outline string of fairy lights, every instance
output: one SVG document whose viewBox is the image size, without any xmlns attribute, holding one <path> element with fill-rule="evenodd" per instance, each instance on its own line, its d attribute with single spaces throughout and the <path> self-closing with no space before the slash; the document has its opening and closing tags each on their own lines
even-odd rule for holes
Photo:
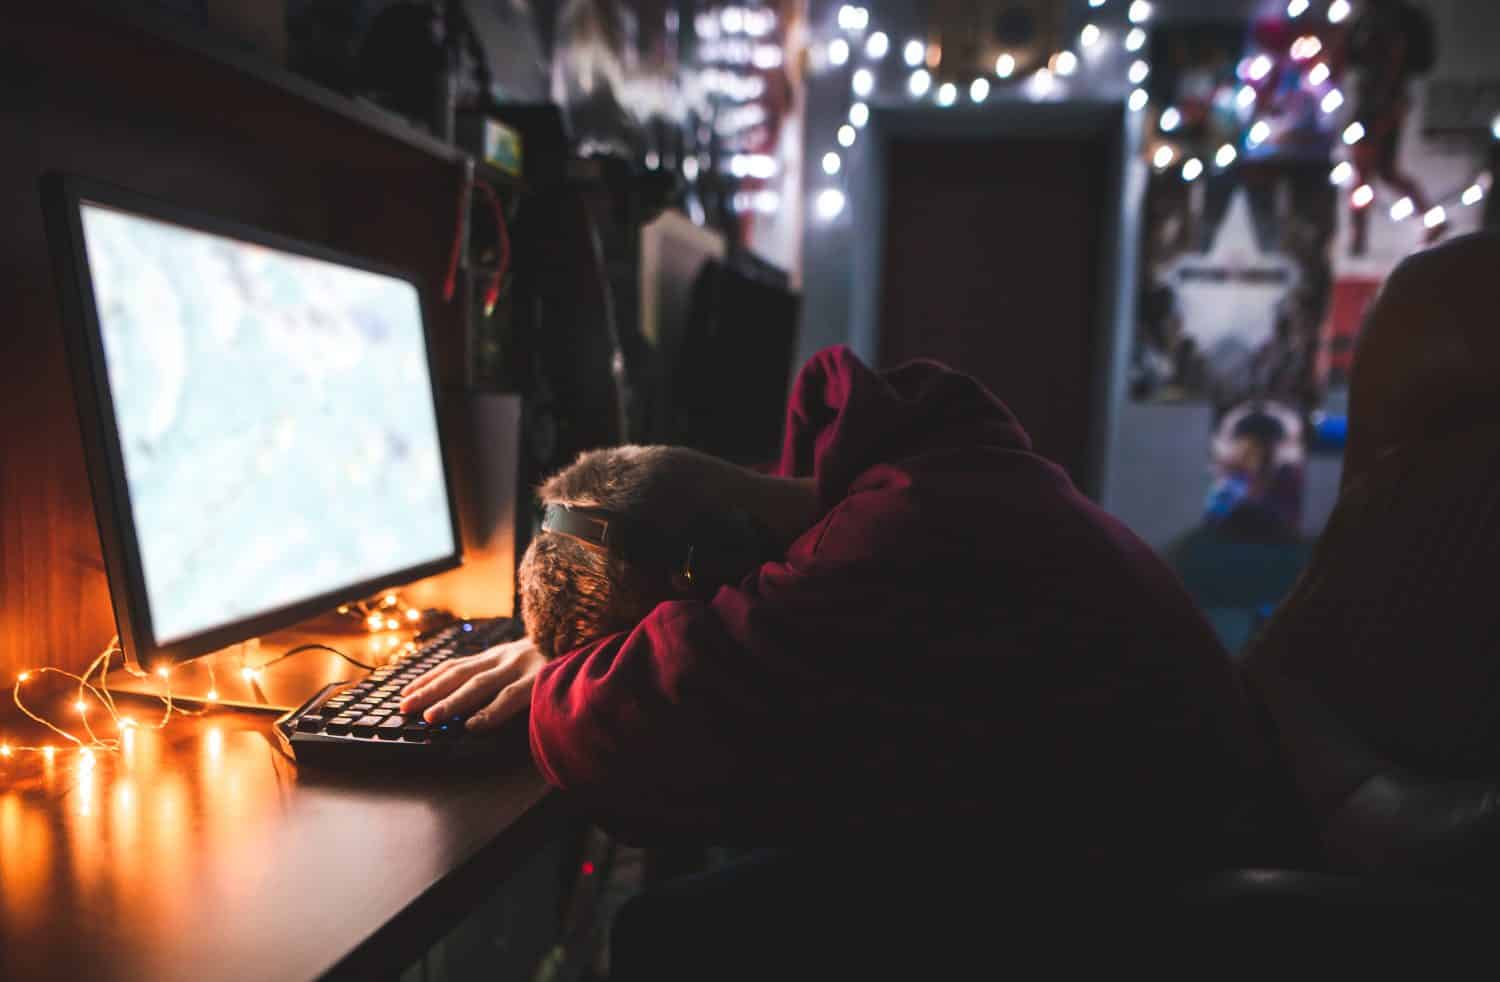
<svg viewBox="0 0 1500 982">
<path fill-rule="evenodd" d="M 1069 43 L 1023 74 L 1017 53 L 1001 52 L 990 73 L 975 77 L 967 85 L 968 102 L 982 104 L 1003 85 L 1034 101 L 1060 96 L 1068 79 L 1078 73 L 1086 56 L 1111 43 L 1117 29 L 1126 58 L 1124 103 L 1132 113 L 1146 112 L 1152 101 L 1145 85 L 1152 69 L 1145 51 L 1155 7 L 1147 0 L 1088 0 L 1088 18 Z M 897 48 L 888 34 L 872 25 L 868 8 L 847 4 L 839 6 L 832 35 L 822 45 L 818 60 L 828 69 L 848 72 L 848 111 L 821 157 L 822 185 L 812 194 L 812 213 L 823 222 L 835 221 L 846 209 L 848 160 L 870 116 L 870 101 L 891 95 L 881 91 L 881 63 Z M 1285 14 L 1293 24 L 1306 22 L 1309 29 L 1296 35 L 1286 52 L 1301 72 L 1301 81 L 1332 133 L 1336 129 L 1339 152 L 1328 177 L 1333 185 L 1347 189 L 1350 206 L 1359 211 L 1370 207 L 1377 197 L 1373 185 L 1361 179 L 1352 155 L 1356 146 L 1371 136 L 1362 122 L 1347 116 L 1353 110 L 1335 78 L 1320 30 L 1339 27 L 1356 12 L 1351 0 L 1320 1 L 1322 24 L 1318 24 L 1312 0 L 1287 0 Z M 1170 137 L 1183 125 L 1183 112 L 1174 105 L 1163 106 L 1156 118 L 1157 137 L 1144 150 L 1158 173 L 1174 168 L 1184 182 L 1193 183 L 1211 172 L 1224 172 L 1275 136 L 1273 122 L 1261 115 L 1278 52 L 1258 51 L 1244 58 L 1236 68 L 1240 86 L 1229 97 L 1242 121 L 1242 136 L 1222 143 L 1211 155 L 1183 151 Z M 941 63 L 941 48 L 915 37 L 900 44 L 906 99 L 947 109 L 961 102 L 960 86 L 951 80 L 935 84 L 933 72 Z M 1483 168 L 1452 191 L 1432 201 L 1419 218 L 1429 229 L 1445 223 L 1454 209 L 1477 206 L 1490 192 L 1493 177 Z M 1417 217 L 1417 204 L 1405 195 L 1390 205 L 1387 215 L 1397 223 Z M 1499 115 L 1491 125 L 1493 139 L 1500 140 Z M 1124 24 L 1113 23 L 1123 8 Z"/>
<path fill-rule="evenodd" d="M 1124 51 L 1134 56 L 1125 72 L 1130 89 L 1125 102 L 1133 113 L 1143 111 L 1151 101 L 1143 84 L 1151 70 L 1143 53 L 1155 7 L 1147 0 L 1088 0 L 1091 18 L 1072 37 L 1072 42 L 1040 60 L 1030 71 L 1023 71 L 1019 53 L 1001 52 L 991 70 L 968 81 L 965 95 L 970 104 L 982 104 L 1006 86 L 1035 101 L 1064 95 L 1066 82 L 1083 68 L 1086 56 L 1106 48 L 1118 31 Z M 847 191 L 840 178 L 848 172 L 847 160 L 870 118 L 870 101 L 896 94 L 881 90 L 881 81 L 891 73 L 880 71 L 881 64 L 898 49 L 888 33 L 872 25 L 868 8 L 847 4 L 838 7 L 833 35 L 825 42 L 816 60 L 830 69 L 848 71 L 850 100 L 845 118 L 833 133 L 835 145 L 823 151 L 820 161 L 825 180 L 812 196 L 812 211 L 817 218 L 827 223 L 841 216 L 847 204 Z M 943 60 L 940 46 L 914 37 L 899 44 L 905 99 L 949 109 L 961 101 L 960 86 L 954 81 L 937 81 L 933 75 Z M 1114 24 L 1120 10 L 1124 11 L 1124 24 Z"/>
<path fill-rule="evenodd" d="M 1356 11 L 1350 0 L 1330 0 L 1323 8 L 1320 21 L 1311 0 L 1288 0 L 1284 9 L 1288 21 L 1299 28 L 1284 49 L 1248 52 L 1235 68 L 1238 87 L 1228 96 L 1243 125 L 1243 147 L 1251 152 L 1277 137 L 1277 124 L 1262 112 L 1279 80 L 1278 58 L 1284 54 L 1296 74 L 1292 78 L 1302 94 L 1315 104 L 1325 130 L 1333 137 L 1336 150 L 1329 174 L 1330 184 L 1346 190 L 1350 207 L 1358 212 L 1370 208 L 1376 200 L 1376 189 L 1361 174 L 1354 155 L 1363 142 L 1375 138 L 1364 122 L 1349 115 L 1354 109 L 1334 77 L 1333 50 L 1320 34 L 1340 30 Z M 1221 172 L 1240 159 L 1241 151 L 1232 141 L 1221 144 L 1209 159 L 1181 150 L 1171 138 L 1184 124 L 1184 113 L 1169 104 L 1156 119 L 1160 137 L 1148 151 L 1152 166 L 1160 173 L 1175 167 L 1183 182 L 1193 183 L 1212 167 Z M 1405 194 L 1395 200 L 1386 213 L 1397 224 L 1418 217 L 1429 230 L 1446 223 L 1455 209 L 1480 205 L 1490 190 L 1492 178 L 1488 168 L 1480 168 L 1449 192 L 1433 200 L 1419 216 L 1417 203 Z M 1491 136 L 1500 141 L 1500 116 L 1491 125 Z M 1142 79 L 1150 68 L 1137 62 Z M 1132 65 L 1132 82 L 1138 66 Z"/>
<path fill-rule="evenodd" d="M 202 716 L 221 699 L 212 658 L 206 660 L 209 675 L 208 690 L 198 694 L 174 693 L 171 666 L 159 665 L 152 672 L 160 684 L 161 715 L 153 723 L 122 712 L 109 688 L 108 677 L 114 656 L 124 654 L 116 636 L 80 674 L 53 665 L 20 671 L 12 686 L 12 700 L 22 714 L 55 736 L 55 740 L 38 744 L 21 744 L 0 738 L 0 762 L 20 754 L 37 754 L 50 764 L 60 750 L 76 752 L 81 773 L 90 772 L 96 764 L 97 755 L 130 750 L 136 731 L 165 729 L 174 716 Z M 339 606 L 338 614 L 359 620 L 388 657 L 415 650 L 415 642 L 401 639 L 397 632 L 420 626 L 430 614 L 404 602 L 398 592 L 390 591 L 380 596 Z M 28 704 L 23 695 L 29 685 L 51 674 L 76 685 L 70 707 L 77 716 L 76 729 L 54 721 Z M 251 665 L 241 645 L 238 670 L 245 682 L 257 682 L 268 667 L 300 649 Z M 370 667 L 336 651 L 342 658 L 362 667 Z M 183 701 L 203 704 L 201 709 L 188 708 Z"/>
</svg>

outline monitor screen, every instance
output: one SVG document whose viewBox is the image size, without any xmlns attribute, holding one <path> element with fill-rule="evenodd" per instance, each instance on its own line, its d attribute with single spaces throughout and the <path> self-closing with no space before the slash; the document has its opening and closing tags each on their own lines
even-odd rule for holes
<svg viewBox="0 0 1500 982">
<path fill-rule="evenodd" d="M 137 609 L 129 611 L 137 646 L 160 650 L 194 639 L 236 640 L 248 626 L 277 627 L 275 614 L 302 612 L 316 599 L 332 603 L 422 572 L 456 564 L 459 547 L 444 463 L 419 293 L 408 279 L 299 250 L 294 244 L 201 228 L 79 194 L 71 198 L 92 304 L 85 322 L 107 453 L 118 547 Z"/>
</svg>

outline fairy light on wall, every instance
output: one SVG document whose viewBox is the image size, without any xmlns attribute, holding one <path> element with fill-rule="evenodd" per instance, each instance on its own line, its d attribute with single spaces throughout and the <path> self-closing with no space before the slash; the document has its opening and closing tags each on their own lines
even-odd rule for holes
<svg viewBox="0 0 1500 982">
<path fill-rule="evenodd" d="M 1399 222 L 1411 217 L 1415 210 L 1415 204 L 1411 198 L 1403 196 L 1391 206 L 1389 214 L 1392 220 Z"/>
<path fill-rule="evenodd" d="M 1128 10 L 1128 20 L 1133 24 L 1139 25 L 1148 21 L 1154 13 L 1153 5 L 1145 0 L 1134 0 Z"/>
<path fill-rule="evenodd" d="M 1191 158 L 1183 164 L 1181 175 L 1184 182 L 1191 182 L 1197 179 L 1203 173 L 1203 165 L 1201 160 L 1197 158 Z"/>
<path fill-rule="evenodd" d="M 942 107 L 947 107 L 951 106 L 955 103 L 957 96 L 957 88 L 955 84 L 950 82 L 940 84 L 936 99 L 938 105 Z"/>
<path fill-rule="evenodd" d="M 885 33 L 877 31 L 871 34 L 866 42 L 865 48 L 866 56 L 874 60 L 879 60 L 885 57 L 889 49 L 889 38 Z"/>
<path fill-rule="evenodd" d="M 1074 74 L 1078 67 L 1078 59 L 1073 52 L 1065 50 L 1055 54 L 1050 67 L 1056 75 L 1067 77 Z"/>
<path fill-rule="evenodd" d="M 987 99 L 990 91 L 990 83 L 982 76 L 975 79 L 971 85 L 969 92 L 971 101 L 977 104 L 982 103 Z"/>
<path fill-rule="evenodd" d="M 1016 59 L 1009 53 L 1003 53 L 997 57 L 995 68 L 996 75 L 1002 79 L 1007 79 L 1014 73 L 1016 66 Z"/>
<path fill-rule="evenodd" d="M 931 74 L 925 69 L 916 69 L 908 79 L 907 88 L 910 95 L 916 98 L 922 98 L 931 88 Z"/>
<path fill-rule="evenodd" d="M 1155 151 L 1152 159 L 1155 167 L 1159 170 L 1164 170 L 1169 167 L 1175 158 L 1175 151 L 1170 145 L 1163 145 Z"/>
<path fill-rule="evenodd" d="M 854 94 L 862 99 L 868 97 L 874 88 L 874 76 L 870 70 L 862 68 L 855 71 L 851 78 L 851 87 Z"/>
<path fill-rule="evenodd" d="M 1286 9 L 1287 15 L 1291 18 L 1295 19 L 1299 17 L 1309 9 L 1310 5 L 1309 0 L 1290 0 Z"/>
<path fill-rule="evenodd" d="M 1146 79 L 1149 74 L 1150 68 L 1146 61 L 1138 59 L 1131 64 L 1127 73 L 1127 77 L 1131 84 L 1136 85 L 1140 85 Z"/>
<path fill-rule="evenodd" d="M 922 64 L 925 58 L 926 49 L 925 44 L 921 41 L 915 39 L 907 41 L 903 49 L 903 59 L 908 67 L 916 67 Z"/>
<path fill-rule="evenodd" d="M 1481 202 L 1485 195 L 1485 191 L 1481 184 L 1476 182 L 1465 189 L 1461 197 L 1461 201 L 1463 205 L 1471 207 Z"/>
<path fill-rule="evenodd" d="M 837 38 L 829 42 L 827 49 L 827 56 L 830 63 L 835 66 L 842 66 L 849 60 L 850 52 L 850 46 L 844 38 Z"/>
<path fill-rule="evenodd" d="M 1130 52 L 1137 52 L 1144 46 L 1147 39 L 1147 34 L 1145 30 L 1139 27 L 1134 27 L 1127 33 L 1125 41 L 1125 49 Z"/>
<path fill-rule="evenodd" d="M 1129 109 L 1134 112 L 1138 112 L 1144 110 L 1149 103 L 1149 96 L 1145 89 L 1137 88 L 1131 92 L 1128 98 L 1127 103 Z"/>
<path fill-rule="evenodd" d="M 1327 17 L 1330 22 L 1335 24 L 1340 23 L 1346 19 L 1352 11 L 1352 7 L 1348 0 L 1335 0 L 1330 5 L 1327 13 Z"/>
<path fill-rule="evenodd" d="M 1351 202 L 1355 208 L 1367 208 L 1374 200 L 1374 189 L 1368 184 L 1361 184 L 1351 195 Z"/>
<path fill-rule="evenodd" d="M 1079 43 L 1084 48 L 1090 48 L 1097 44 L 1101 38 L 1101 30 L 1096 24 L 1089 23 L 1082 28 L 1079 35 Z"/>
<path fill-rule="evenodd" d="M 1349 124 L 1342 132 L 1341 138 L 1344 143 L 1351 146 L 1358 143 L 1365 135 L 1365 128 L 1360 122 L 1356 121 Z"/>
<path fill-rule="evenodd" d="M 836 175 L 840 171 L 841 165 L 841 157 L 835 152 L 830 151 L 825 153 L 822 159 L 822 166 L 824 173 L 830 176 Z"/>
<path fill-rule="evenodd" d="M 1214 160 L 1215 165 L 1220 169 L 1228 168 L 1237 158 L 1237 152 L 1233 146 L 1229 144 L 1223 144 L 1216 153 Z"/>
<path fill-rule="evenodd" d="M 869 109 L 868 105 L 862 102 L 856 102 L 850 107 L 849 114 L 849 122 L 857 128 L 862 128 L 868 123 L 869 117 Z"/>
<path fill-rule="evenodd" d="M 1354 169 L 1352 163 L 1348 161 L 1341 161 L 1334 167 L 1330 173 L 1330 182 L 1336 186 L 1344 186 L 1354 177 Z"/>
<path fill-rule="evenodd" d="M 1162 112 L 1158 125 L 1159 129 L 1168 133 L 1175 131 L 1181 123 L 1181 118 L 1179 110 L 1174 107 L 1169 107 Z"/>
</svg>

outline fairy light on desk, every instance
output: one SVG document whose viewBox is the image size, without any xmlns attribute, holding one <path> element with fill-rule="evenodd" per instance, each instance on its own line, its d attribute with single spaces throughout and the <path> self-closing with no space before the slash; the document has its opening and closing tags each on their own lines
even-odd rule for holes
<svg viewBox="0 0 1500 982">
<path fill-rule="evenodd" d="M 158 697 L 163 707 L 160 718 L 146 724 L 121 712 L 107 683 L 111 659 L 124 651 L 115 637 L 81 675 L 52 665 L 20 671 L 12 686 L 12 700 L 23 715 L 56 735 L 76 750 L 81 774 L 93 771 L 98 753 L 117 753 L 130 747 L 135 730 L 163 730 L 175 716 L 202 716 L 219 701 L 212 660 L 208 661 L 209 689 L 200 697 L 173 694 L 171 666 L 161 665 L 153 671 L 162 684 Z M 395 632 L 417 627 L 430 616 L 421 610 L 403 602 L 398 592 L 387 592 L 377 599 L 339 606 L 337 613 L 362 620 L 371 635 L 381 637 L 387 652 L 416 650 L 414 641 L 403 641 Z M 50 673 L 77 683 L 77 691 L 69 706 L 82 726 L 83 735 L 76 734 L 29 707 L 22 696 L 28 684 Z M 331 646 L 305 643 L 256 665 L 242 664 L 239 671 L 245 682 L 257 681 L 268 667 L 305 650 L 329 651 L 360 668 L 372 671 L 376 666 L 358 660 Z M 59 747 L 49 742 L 37 745 L 16 744 L 0 738 L 0 759 L 10 759 L 21 753 L 38 754 L 51 764 Z M 102 708 L 114 735 L 97 734 L 90 715 Z M 203 709 L 187 709 L 182 703 L 182 698 L 204 703 Z"/>
</svg>

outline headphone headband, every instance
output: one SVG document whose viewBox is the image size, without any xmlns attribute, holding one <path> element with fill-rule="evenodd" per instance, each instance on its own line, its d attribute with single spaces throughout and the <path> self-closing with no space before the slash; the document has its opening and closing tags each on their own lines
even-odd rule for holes
<svg viewBox="0 0 1500 982">
<path fill-rule="evenodd" d="M 542 530 L 568 536 L 588 546 L 638 563 L 662 565 L 674 570 L 684 568 L 691 556 L 692 548 L 676 537 L 606 509 L 551 504 L 545 507 Z"/>
</svg>

